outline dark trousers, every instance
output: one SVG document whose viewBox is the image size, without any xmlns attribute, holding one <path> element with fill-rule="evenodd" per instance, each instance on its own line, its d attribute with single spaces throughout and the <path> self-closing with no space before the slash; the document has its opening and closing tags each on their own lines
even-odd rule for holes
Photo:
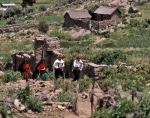
<svg viewBox="0 0 150 118">
<path fill-rule="evenodd" d="M 59 74 L 64 80 L 64 74 L 62 70 L 63 69 L 55 69 L 55 77 L 56 79 L 59 78 Z"/>
<path fill-rule="evenodd" d="M 73 82 L 74 81 L 75 81 L 79 79 L 80 77 L 80 75 L 81 71 L 79 70 L 73 70 L 74 76 Z"/>
</svg>

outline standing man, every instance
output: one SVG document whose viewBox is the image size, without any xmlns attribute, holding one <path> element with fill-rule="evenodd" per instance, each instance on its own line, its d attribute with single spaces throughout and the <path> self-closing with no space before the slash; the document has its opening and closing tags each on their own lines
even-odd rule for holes
<svg viewBox="0 0 150 118">
<path fill-rule="evenodd" d="M 56 80 L 58 77 L 59 79 L 59 75 L 63 78 L 64 78 L 64 74 L 63 71 L 65 64 L 64 66 L 64 61 L 62 60 L 63 56 L 62 54 L 59 54 L 53 65 L 53 71 L 55 75 Z"/>
<path fill-rule="evenodd" d="M 76 57 L 75 61 L 74 59 L 73 68 L 74 77 L 73 81 L 75 81 L 79 79 L 80 78 L 80 74 L 83 68 L 83 63 L 81 59 L 81 55 L 79 53 Z"/>
</svg>

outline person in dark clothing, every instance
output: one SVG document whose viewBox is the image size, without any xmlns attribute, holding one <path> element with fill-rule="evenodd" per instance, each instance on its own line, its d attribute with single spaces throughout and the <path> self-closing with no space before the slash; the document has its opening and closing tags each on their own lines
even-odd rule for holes
<svg viewBox="0 0 150 118">
<path fill-rule="evenodd" d="M 81 55 L 79 53 L 73 63 L 73 69 L 72 69 L 74 74 L 74 78 L 73 81 L 75 81 L 79 79 L 80 77 L 81 72 L 83 68 L 83 63 L 81 59 Z"/>
<path fill-rule="evenodd" d="M 32 73 L 30 67 L 30 65 L 26 59 L 20 64 L 18 71 L 20 71 L 21 74 L 24 80 L 25 79 L 27 82 L 29 78 L 30 80 L 32 77 Z"/>
<path fill-rule="evenodd" d="M 41 60 L 37 65 L 33 74 L 33 78 L 36 79 L 39 77 L 41 78 L 39 79 L 46 80 L 49 76 L 46 70 L 46 64 L 44 59 L 41 59 Z"/>
<path fill-rule="evenodd" d="M 64 77 L 63 69 L 65 65 L 64 66 L 64 61 L 62 60 L 63 56 L 64 55 L 60 54 L 58 56 L 58 60 L 57 58 L 53 64 L 53 71 L 55 75 L 55 78 L 58 79 L 59 78 L 59 74 L 63 79 Z"/>
</svg>

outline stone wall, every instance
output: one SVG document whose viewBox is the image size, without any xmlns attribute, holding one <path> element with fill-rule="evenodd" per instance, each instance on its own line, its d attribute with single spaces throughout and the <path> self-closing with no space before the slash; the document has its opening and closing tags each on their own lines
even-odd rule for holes
<svg viewBox="0 0 150 118">
<path fill-rule="evenodd" d="M 31 69 L 33 72 L 36 65 L 35 60 L 35 56 L 34 52 L 30 51 L 21 51 L 19 52 L 18 52 L 14 54 L 12 54 L 13 62 L 13 67 L 14 71 L 17 71 L 19 67 L 19 65 L 24 61 L 22 60 L 27 59 L 30 64 L 33 64 L 31 65 Z"/>
<path fill-rule="evenodd" d="M 39 23 L 35 20 L 31 20 L 29 21 L 25 21 L 25 22 L 20 24 L 16 24 L 10 25 L 0 26 L 0 33 L 9 32 L 14 31 L 18 31 L 31 28 L 36 27 L 37 27 Z M 62 23 L 64 22 L 57 23 L 59 22 L 55 22 L 53 23 L 48 23 L 49 26 L 60 25 L 64 24 Z"/>
<path fill-rule="evenodd" d="M 46 35 L 37 35 L 35 39 L 35 50 L 33 51 L 21 51 L 16 53 L 12 55 L 13 61 L 13 68 L 16 72 L 17 71 L 19 66 L 25 58 L 28 60 L 31 66 L 31 68 L 32 72 L 33 72 L 38 62 L 43 58 L 46 60 L 46 63 L 48 71 L 53 71 L 53 64 L 55 60 L 56 60 L 59 53 L 60 48 L 59 41 L 57 37 L 49 37 Z M 102 64 L 98 65 L 97 64 L 87 61 L 89 60 L 83 60 L 84 66 L 83 70 L 81 74 L 81 78 L 82 77 L 85 75 L 86 75 L 93 78 L 98 79 L 99 77 L 99 75 L 105 67 L 109 66 L 107 65 Z M 66 64 L 64 69 L 65 75 L 68 78 L 72 78 L 73 76 L 72 67 L 72 63 L 68 64 Z M 136 68 L 127 66 L 123 62 L 123 64 L 119 66 L 125 66 L 129 69 L 133 69 L 131 70 L 136 71 Z M 110 65 L 112 68 L 116 68 L 118 66 L 116 65 L 112 66 Z"/>
<path fill-rule="evenodd" d="M 32 72 L 33 72 L 38 62 L 43 58 L 46 60 L 47 69 L 50 71 L 53 71 L 53 64 L 56 59 L 57 59 L 57 55 L 59 54 L 60 47 L 58 38 L 56 37 L 49 37 L 46 35 L 38 35 L 35 37 L 34 50 L 35 51 L 21 51 L 14 54 L 12 54 L 13 62 L 13 68 L 16 72 L 17 71 L 19 66 L 25 58 L 26 59 L 30 62 Z M 83 60 L 84 64 L 84 66 L 83 70 L 81 74 L 82 78 L 85 74 L 86 75 L 90 77 L 97 77 L 102 69 L 107 66 L 105 65 L 98 65 L 90 62 L 86 60 Z M 66 64 L 64 70 L 66 77 L 73 77 L 72 68 L 72 64 L 68 64 L 67 66 Z"/>
<path fill-rule="evenodd" d="M 115 27 L 113 26 L 116 26 L 116 21 L 112 20 L 97 21 L 84 19 L 74 19 L 74 22 L 76 26 L 81 27 L 85 29 L 87 29 L 96 34 L 102 34 L 107 32 L 111 29 Z"/>
</svg>

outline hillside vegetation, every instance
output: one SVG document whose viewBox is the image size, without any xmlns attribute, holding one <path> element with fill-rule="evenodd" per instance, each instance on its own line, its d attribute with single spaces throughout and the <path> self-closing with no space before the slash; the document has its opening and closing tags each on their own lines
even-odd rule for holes
<svg viewBox="0 0 150 118">
<path fill-rule="evenodd" d="M 101 110 L 95 110 L 95 113 L 90 117 L 95 118 L 125 118 L 126 114 L 130 113 L 135 116 L 138 109 L 137 107 L 140 105 L 141 114 L 140 115 L 141 118 L 148 118 L 150 113 L 150 109 L 149 94 L 150 88 L 148 84 L 150 81 L 150 32 L 150 3 L 144 4 L 136 4 L 134 7 L 142 13 L 142 17 L 130 17 L 125 14 L 125 10 L 123 8 L 119 8 L 123 12 L 121 20 L 116 24 L 121 24 L 121 22 L 126 26 L 120 27 L 116 26 L 113 31 L 103 35 L 98 35 L 90 33 L 83 35 L 74 36 L 70 33 L 73 31 L 79 34 L 82 29 L 76 26 L 68 28 L 62 26 L 64 25 L 62 24 L 58 26 L 55 25 L 49 26 L 49 29 L 46 34 L 51 37 L 58 37 L 60 41 L 61 53 L 65 54 L 65 64 L 71 64 L 72 60 L 80 53 L 83 59 L 98 64 L 116 65 L 116 68 L 109 67 L 104 69 L 99 75 L 100 80 L 96 82 L 98 86 L 108 85 L 110 89 L 111 87 L 116 89 L 117 85 L 121 85 L 123 93 L 127 93 L 127 96 L 121 98 L 121 96 L 117 95 L 117 101 L 115 105 L 109 108 L 104 105 Z M 21 50 L 26 51 L 34 51 L 34 39 L 36 34 L 43 34 L 36 27 L 34 28 L 27 29 L 17 32 L 6 32 L 0 35 L 0 61 L 12 63 L 11 54 L 15 53 Z M 58 1 L 52 0 L 49 1 L 45 0 L 38 0 L 38 2 L 31 7 L 27 7 L 34 9 L 33 12 L 27 13 L 27 16 L 22 15 L 20 16 L 15 15 L 14 17 L 17 25 L 18 24 L 28 20 L 44 21 L 47 23 L 59 22 L 59 23 L 64 21 L 63 16 L 66 11 L 70 9 L 86 8 L 86 9 L 90 10 L 94 9 L 92 4 L 100 4 L 89 1 L 85 1 L 78 5 L 68 8 L 59 9 L 53 13 L 46 16 L 42 16 L 38 18 L 34 19 L 33 14 L 44 12 L 38 9 L 41 5 L 45 5 L 47 8 L 54 7 Z M 51 72 L 49 72 L 50 77 L 47 81 L 52 82 L 57 89 L 62 87 L 63 91 L 58 98 L 53 98 L 54 101 L 62 102 L 66 100 L 71 100 L 68 90 L 72 90 L 72 89 L 77 83 L 80 85 L 79 92 L 81 93 L 88 90 L 89 87 L 92 83 L 92 79 L 85 76 L 77 82 L 71 82 L 72 78 L 68 78 L 62 81 L 55 81 L 54 74 Z M 21 75 L 16 72 L 8 70 L 2 69 L 5 73 L 3 77 L 1 77 L 1 83 L 2 85 L 8 82 L 13 82 L 17 81 L 21 79 Z M 29 109 L 32 109 L 32 105 L 38 103 L 36 99 L 32 98 L 31 97 L 29 101 L 25 96 L 24 103 L 28 105 Z M 138 98 L 134 101 L 129 96 L 132 88 L 135 87 L 136 91 L 140 96 L 133 96 Z M 27 93 L 23 91 L 27 91 L 30 92 L 28 88 L 24 89 L 20 89 L 18 94 L 22 97 Z M 6 25 L 9 19 L 0 20 L 0 25 Z M 40 111 L 37 106 L 34 107 L 42 113 L 41 103 L 39 101 Z M 19 5 L 20 0 L 11 0 L 11 2 L 15 2 Z M 106 39 L 96 43 L 94 42 L 98 39 L 102 39 Z M 135 70 L 126 67 L 134 67 L 137 69 Z M 49 113 L 47 114 L 51 116 L 56 116 Z M 16 94 L 16 92 L 13 93 L 10 89 L 11 94 Z M 0 109 L 0 113 L 4 110 Z M 127 66 L 120 66 L 124 64 Z M 29 104 L 31 101 L 31 107 Z M 11 38 L 12 33 L 14 33 Z"/>
</svg>

